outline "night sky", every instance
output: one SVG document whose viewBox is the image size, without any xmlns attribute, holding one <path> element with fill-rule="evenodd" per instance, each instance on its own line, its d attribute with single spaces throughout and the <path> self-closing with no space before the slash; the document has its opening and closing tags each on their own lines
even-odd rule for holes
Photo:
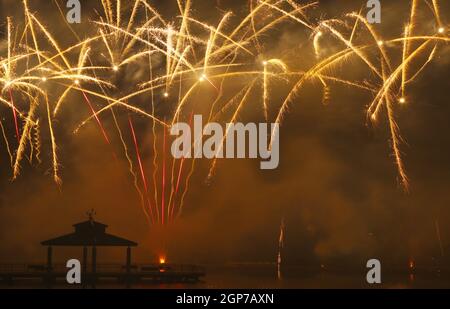
<svg viewBox="0 0 450 309">
<path fill-rule="evenodd" d="M 317 265 L 335 260 L 350 265 L 376 257 L 395 263 L 402 263 L 412 259 L 428 264 L 441 255 L 436 229 L 438 223 L 445 254 L 450 253 L 450 140 L 449 133 L 450 46 L 440 42 L 434 59 L 407 88 L 407 105 L 394 105 L 395 115 L 404 142 L 400 145 L 410 183 L 409 193 L 401 187 L 389 141 L 390 136 L 384 110 L 376 127 L 367 120 L 367 107 L 373 99 L 372 93 L 330 82 L 330 95 L 325 105 L 322 101 L 323 90 L 319 82 L 308 82 L 293 101 L 281 127 L 280 164 L 278 170 L 259 171 L 259 160 L 220 160 L 213 179 L 206 181 L 211 162 L 207 160 L 197 162 L 181 217 L 165 228 L 149 226 L 144 215 L 116 134 L 111 134 L 118 161 L 113 160 L 110 148 L 104 141 L 96 123 L 92 121 L 76 134 L 72 132 L 90 113 L 80 93 L 71 94 L 60 116 L 55 121 L 63 184 L 59 188 L 51 179 L 51 157 L 48 133 L 42 133 L 42 163 L 30 165 L 25 159 L 19 178 L 12 183 L 8 156 L 3 139 L 0 143 L 0 262 L 43 261 L 46 253 L 39 242 L 69 232 L 72 224 L 86 220 L 86 211 L 95 208 L 97 220 L 110 226 L 109 232 L 137 241 L 139 245 L 135 257 L 137 261 L 154 261 L 163 247 L 171 261 L 200 263 L 247 262 L 274 262 L 277 256 L 280 222 L 284 217 L 286 229 L 284 263 L 295 265 Z M 281 58 L 293 70 L 307 70 L 316 62 L 309 31 L 292 20 L 280 24 L 261 38 L 265 58 Z M 228 30 L 248 11 L 248 5 L 242 1 L 223 1 L 198 0 L 193 3 L 193 17 L 212 24 L 228 9 L 234 12 Z M 410 12 L 408 1 L 382 1 L 382 23 L 375 28 L 386 39 L 401 37 Z M 31 1 L 30 6 L 64 47 L 76 42 L 52 1 Z M 321 1 L 317 8 L 311 10 L 311 20 L 341 18 L 345 13 L 365 8 L 365 1 Z M 0 4 L 0 56 L 6 56 L 6 16 L 13 16 L 13 22 L 24 23 L 20 1 L 2 0 Z M 369 81 L 379 87 L 379 82 L 361 61 L 353 57 L 332 70 L 333 75 Z M 131 92 L 138 83 L 148 80 L 145 70 L 135 65 L 113 77 L 117 96 Z M 146 171 L 152 173 L 152 154 L 151 121 L 141 116 L 134 117 Z M 82 39 L 96 32 L 90 21 L 98 17 L 92 1 L 82 1 L 82 23 L 73 28 Z M 239 121 L 263 121 L 260 91 L 256 91 L 239 117 Z M 271 90 L 270 116 L 274 118 L 290 84 L 282 82 Z M 178 23 L 175 1 L 150 1 L 166 19 Z M 423 3 L 417 25 L 418 32 L 429 33 L 434 26 L 433 14 Z M 0 112 L 11 143 L 15 143 L 12 110 L 2 104 Z M 344 46 L 328 35 L 322 46 L 328 52 Z M 162 119 L 173 114 L 173 105 L 157 106 L 156 115 Z M 99 258 L 107 261 L 122 258 L 123 252 L 105 250 Z M 397 66 L 401 60 L 401 44 L 389 48 L 389 54 Z M 212 97 L 212 90 L 206 90 L 190 100 L 199 105 Z M 440 0 L 443 23 L 449 23 L 450 2 Z M 114 124 L 110 116 L 104 116 L 106 131 L 114 133 Z M 117 113 L 129 140 L 126 124 L 128 112 Z M 414 73 L 428 57 L 428 53 L 411 66 Z M 144 107 L 149 97 L 143 96 L 131 103 Z M 75 251 L 57 251 L 57 259 L 68 257 Z M 157 69 L 164 69 L 164 59 L 154 59 Z M 93 57 L 99 57 L 96 51 L 99 46 L 93 45 Z M 105 102 L 95 102 L 97 109 Z"/>
</svg>

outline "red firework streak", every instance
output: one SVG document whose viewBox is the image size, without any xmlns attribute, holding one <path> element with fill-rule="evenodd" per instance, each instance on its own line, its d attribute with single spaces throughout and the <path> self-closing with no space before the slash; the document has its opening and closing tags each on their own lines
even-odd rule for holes
<svg viewBox="0 0 450 309">
<path fill-rule="evenodd" d="M 180 166 L 179 168 L 177 180 L 174 197 L 174 202 L 172 202 L 172 205 L 170 215 L 172 221 L 173 219 L 173 214 L 175 206 L 175 200 L 177 195 L 179 191 L 180 184 L 183 168 L 185 160 L 186 159 L 184 155 L 181 160 Z M 190 120 L 189 124 L 190 128 L 192 126 L 193 116 L 193 111 L 190 116 Z"/>
<path fill-rule="evenodd" d="M 20 143 L 20 139 L 19 128 L 17 116 L 16 110 L 14 105 L 13 94 L 12 96 L 12 91 L 13 90 L 9 89 L 9 93 L 10 97 L 12 110 L 13 114 L 15 127 L 16 133 L 16 135 L 18 143 Z"/>
<path fill-rule="evenodd" d="M 81 91 L 85 99 L 85 100 L 98 124 L 99 127 L 106 142 L 110 147 L 112 147 L 108 136 L 97 114 L 90 101 L 88 97 L 84 91 Z M 117 163 L 118 161 L 114 151 L 112 152 L 115 162 Z"/>
<path fill-rule="evenodd" d="M 145 191 L 146 199 L 147 197 L 148 206 L 150 210 L 152 224 L 155 220 L 154 217 L 152 207 L 150 200 L 148 197 L 148 186 L 144 171 L 137 140 L 133 124 L 130 115 L 128 118 L 133 140 L 135 147 L 136 154 L 140 170 L 140 172 Z"/>
<path fill-rule="evenodd" d="M 161 213 L 161 217 L 162 221 L 161 222 L 163 226 L 164 224 L 165 220 L 165 194 L 166 174 L 166 137 L 167 139 L 166 132 L 166 128 L 163 128 L 164 132 L 163 152 L 163 161 L 162 180 L 162 193 L 161 208 L 162 212 Z"/>
</svg>

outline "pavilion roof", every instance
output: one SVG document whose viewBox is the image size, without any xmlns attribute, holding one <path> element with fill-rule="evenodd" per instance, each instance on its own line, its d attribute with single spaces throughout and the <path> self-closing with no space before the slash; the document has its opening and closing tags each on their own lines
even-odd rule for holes
<svg viewBox="0 0 450 309">
<path fill-rule="evenodd" d="M 92 220 L 88 220 L 74 225 L 75 231 L 72 233 L 41 242 L 42 245 L 47 246 L 137 246 L 137 243 L 127 239 L 106 233 L 107 225 Z"/>
</svg>

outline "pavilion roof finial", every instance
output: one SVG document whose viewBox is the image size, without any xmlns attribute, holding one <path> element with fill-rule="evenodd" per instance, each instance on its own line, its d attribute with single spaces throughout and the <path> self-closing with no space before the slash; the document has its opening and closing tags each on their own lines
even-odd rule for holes
<svg viewBox="0 0 450 309">
<path fill-rule="evenodd" d="M 88 217 L 91 224 L 94 222 L 94 217 L 96 214 L 96 213 L 94 209 L 92 209 L 86 213 Z"/>
</svg>

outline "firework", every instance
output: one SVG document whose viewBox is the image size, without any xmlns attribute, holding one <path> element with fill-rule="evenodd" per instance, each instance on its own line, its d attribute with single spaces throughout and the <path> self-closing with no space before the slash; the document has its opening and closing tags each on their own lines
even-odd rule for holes
<svg viewBox="0 0 450 309">
<path fill-rule="evenodd" d="M 114 142 L 117 136 L 145 213 L 151 223 L 170 224 L 181 214 L 196 164 L 195 159 L 172 160 L 171 173 L 169 173 L 168 145 L 170 138 L 167 133 L 171 125 L 196 113 L 208 113 L 208 120 L 220 120 L 230 123 L 236 122 L 253 97 L 259 98 L 264 121 L 281 124 L 289 109 L 307 83 L 319 83 L 323 88 L 323 103 L 331 102 L 332 85 L 351 87 L 368 93 L 372 98 L 367 111 L 369 120 L 377 124 L 382 112 L 386 112 L 390 134 L 390 142 L 401 184 L 407 191 L 409 183 L 405 165 L 402 160 L 400 128 L 396 121 L 396 103 L 406 104 L 412 100 L 407 93 L 408 88 L 435 58 L 442 44 L 449 42 L 439 1 L 433 0 L 429 5 L 436 24 L 436 33 L 423 34 L 419 21 L 419 11 L 428 9 L 419 0 L 412 0 L 410 15 L 400 37 L 383 39 L 376 26 L 369 24 L 360 12 L 350 12 L 340 19 L 318 19 L 312 9 L 320 8 L 320 2 L 300 4 L 292 0 L 249 1 L 249 11 L 242 16 L 230 11 L 224 12 L 216 22 L 206 22 L 192 14 L 195 2 L 188 0 L 175 0 L 180 16 L 168 21 L 147 0 L 136 0 L 128 6 L 120 1 L 102 0 L 97 20 L 91 22 L 91 35 L 84 39 L 67 24 L 77 40 L 67 46 L 59 42 L 37 13 L 31 13 L 27 0 L 22 0 L 25 24 L 14 24 L 11 18 L 7 18 L 7 54 L 0 59 L 0 102 L 12 113 L 16 142 L 12 143 L 4 121 L 0 122 L 4 141 L 11 161 L 13 179 L 18 178 L 27 146 L 37 162 L 51 165 L 55 182 L 61 185 L 60 166 L 56 152 L 64 146 L 57 143 L 59 131 L 58 121 L 69 103 L 69 94 L 79 96 L 87 105 L 90 113 L 87 118 L 81 119 L 72 132 L 77 133 L 88 123 L 96 123 L 106 144 L 111 148 L 115 161 L 118 147 Z M 268 56 L 267 43 L 273 30 L 281 28 L 284 22 L 294 23 L 310 38 L 298 48 L 311 48 L 316 58 L 309 65 L 300 67 L 282 55 Z M 148 132 L 152 141 L 152 171 L 146 171 L 140 152 L 140 136 L 135 132 L 134 117 L 139 115 L 151 122 L 152 129 Z M 125 87 L 119 84 L 118 79 L 128 68 L 136 66 L 148 73 L 148 79 Z M 344 72 L 350 61 L 358 61 L 365 66 L 365 77 L 346 79 Z M 47 121 L 50 145 L 41 144 L 41 125 Z M 285 93 L 275 99 L 271 89 L 279 82 L 284 82 Z M 123 135 L 120 118 L 127 117 L 131 136 L 130 140 Z M 43 147 L 48 147 L 52 156 L 51 162 L 42 162 L 40 155 Z M 212 91 L 215 99 L 196 102 L 195 98 Z M 219 163 L 214 159 L 206 179 L 211 180 Z M 144 107 L 131 103 L 138 98 L 152 103 Z M 127 151 L 131 147 L 135 149 L 137 165 Z M 108 132 L 106 123 L 113 123 L 117 132 Z M 22 35 L 18 41 L 13 38 L 13 30 Z M 162 108 L 171 112 L 156 113 Z"/>
<path fill-rule="evenodd" d="M 280 226 L 280 230 L 279 237 L 278 246 L 277 265 L 277 276 L 280 281 L 282 278 L 282 269 L 281 271 L 282 263 L 282 251 L 284 247 L 285 231 L 285 227 L 284 218 L 282 218 Z"/>
</svg>

